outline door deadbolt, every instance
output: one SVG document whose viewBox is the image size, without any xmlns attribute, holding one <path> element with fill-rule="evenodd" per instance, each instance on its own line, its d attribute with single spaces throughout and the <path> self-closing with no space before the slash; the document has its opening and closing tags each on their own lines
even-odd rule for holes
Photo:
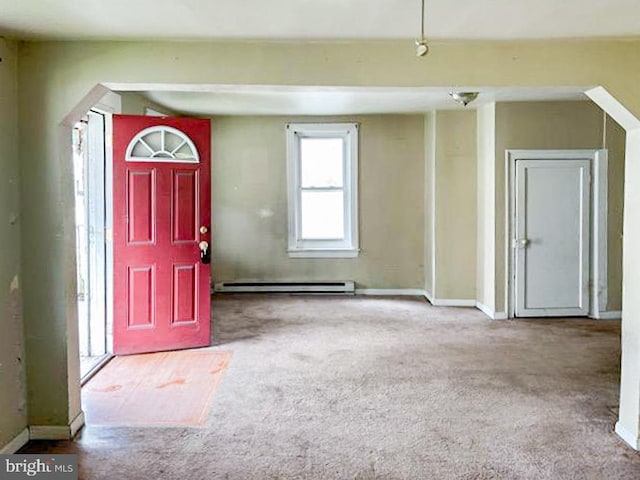
<svg viewBox="0 0 640 480">
<path fill-rule="evenodd" d="M 209 264 L 211 260 L 210 254 L 209 243 L 206 241 L 201 241 L 199 244 L 200 251 L 201 255 L 201 263 L 205 264 Z"/>
</svg>

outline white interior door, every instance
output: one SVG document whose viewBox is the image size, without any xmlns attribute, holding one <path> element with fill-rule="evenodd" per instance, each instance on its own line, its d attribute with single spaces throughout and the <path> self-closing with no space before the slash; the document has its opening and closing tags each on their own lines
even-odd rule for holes
<svg viewBox="0 0 640 480">
<path fill-rule="evenodd" d="M 590 160 L 520 160 L 516 162 L 515 223 L 515 237 L 513 241 L 515 252 L 515 315 L 521 317 L 548 316 L 585 316 L 589 313 L 590 191 Z"/>
</svg>

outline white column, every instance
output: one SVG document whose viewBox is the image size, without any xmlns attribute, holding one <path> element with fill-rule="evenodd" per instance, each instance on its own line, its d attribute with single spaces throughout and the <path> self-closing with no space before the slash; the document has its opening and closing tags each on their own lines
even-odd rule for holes
<svg viewBox="0 0 640 480">
<path fill-rule="evenodd" d="M 636 450 L 640 449 L 640 128 L 626 131 L 625 182 L 623 241 L 623 289 L 621 378 L 619 418 L 614 430 L 622 439 Z"/>
<path fill-rule="evenodd" d="M 621 342 L 622 346 L 619 417 L 615 427 L 616 433 L 634 449 L 640 450 L 640 120 L 615 98 L 602 86 L 584 92 L 609 115 L 626 130 L 626 135 L 623 240 L 623 281 L 622 326 Z"/>
</svg>

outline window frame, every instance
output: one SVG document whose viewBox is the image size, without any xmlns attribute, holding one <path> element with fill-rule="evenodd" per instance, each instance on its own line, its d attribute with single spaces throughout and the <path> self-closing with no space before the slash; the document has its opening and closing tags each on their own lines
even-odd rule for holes
<svg viewBox="0 0 640 480">
<path fill-rule="evenodd" d="M 359 127 L 358 123 L 290 123 L 286 125 L 287 147 L 288 216 L 288 253 L 290 257 L 307 258 L 329 257 L 346 258 L 358 257 L 359 251 L 358 224 L 358 150 L 359 146 L 358 133 Z M 301 233 L 301 193 L 303 189 L 301 182 L 301 166 L 300 141 L 304 138 L 342 138 L 344 142 L 343 171 L 343 185 L 344 239 L 303 239 Z"/>
</svg>

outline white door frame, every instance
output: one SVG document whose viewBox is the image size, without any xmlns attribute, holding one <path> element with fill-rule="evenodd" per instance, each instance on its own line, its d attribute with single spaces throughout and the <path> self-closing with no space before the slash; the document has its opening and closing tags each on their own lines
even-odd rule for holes
<svg viewBox="0 0 640 480">
<path fill-rule="evenodd" d="M 592 150 L 505 150 L 505 180 L 506 184 L 505 195 L 505 303 L 508 318 L 515 318 L 515 250 L 512 246 L 515 229 L 515 196 L 516 192 L 515 175 L 516 160 L 561 160 L 582 159 L 589 160 L 591 164 L 591 188 L 590 229 L 591 233 L 590 250 L 590 301 L 589 316 L 593 318 L 600 318 L 607 308 L 607 217 L 608 213 L 607 200 L 608 185 L 607 178 L 608 158 L 606 149 L 596 149 Z"/>
<path fill-rule="evenodd" d="M 106 285 L 106 345 L 107 353 L 111 355 L 113 342 L 113 245 L 112 236 L 113 214 L 113 164 L 112 143 L 113 115 L 122 113 L 122 103 L 120 95 L 109 90 L 91 109 L 103 114 L 105 117 L 105 130 L 104 134 L 105 148 L 105 220 L 106 265 L 105 277 Z"/>
</svg>

